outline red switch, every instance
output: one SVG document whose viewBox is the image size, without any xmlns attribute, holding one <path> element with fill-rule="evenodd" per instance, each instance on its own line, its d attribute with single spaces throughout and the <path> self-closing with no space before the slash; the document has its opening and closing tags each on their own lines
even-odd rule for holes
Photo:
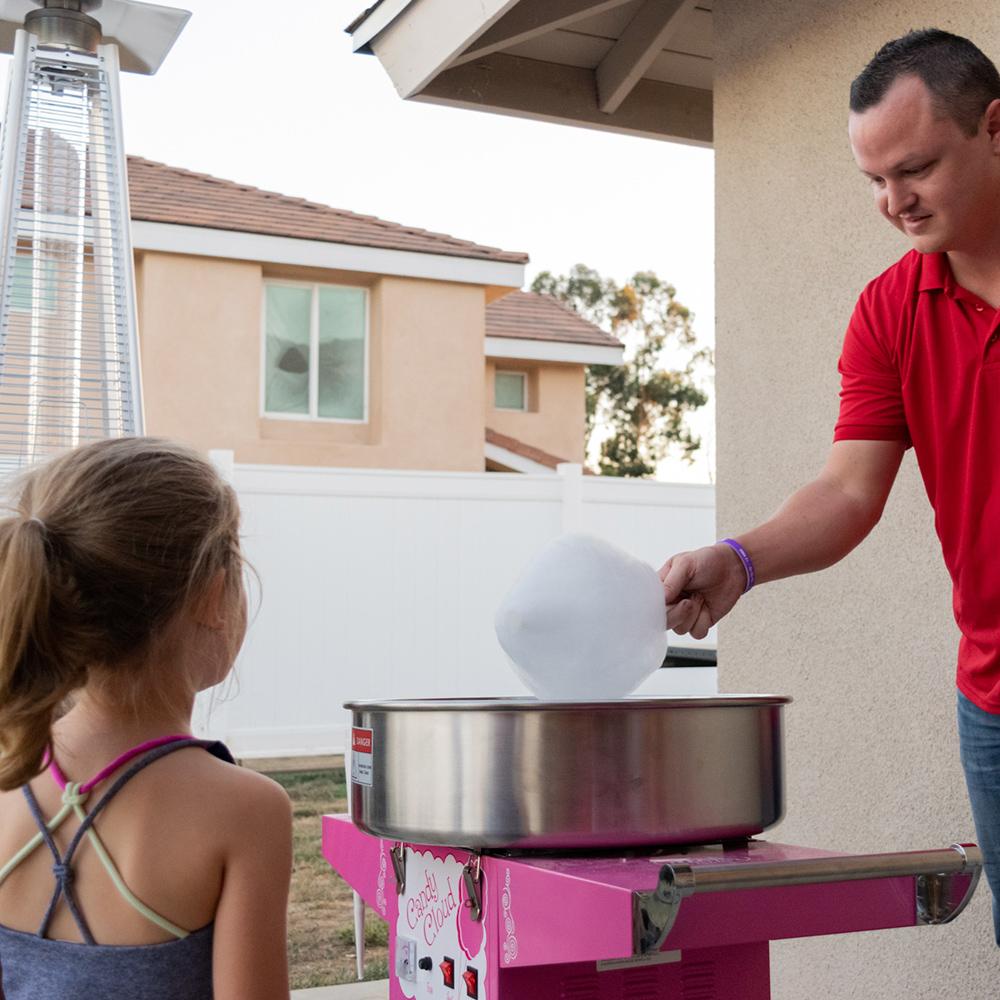
<svg viewBox="0 0 1000 1000">
<path fill-rule="evenodd" d="M 453 959 L 444 956 L 443 961 L 438 965 L 442 973 L 444 986 L 453 989 L 455 988 L 455 964 Z"/>
<path fill-rule="evenodd" d="M 462 977 L 466 985 L 466 990 L 467 996 L 473 1000 L 478 1000 L 478 973 L 476 969 L 472 967 L 467 967 Z"/>
</svg>

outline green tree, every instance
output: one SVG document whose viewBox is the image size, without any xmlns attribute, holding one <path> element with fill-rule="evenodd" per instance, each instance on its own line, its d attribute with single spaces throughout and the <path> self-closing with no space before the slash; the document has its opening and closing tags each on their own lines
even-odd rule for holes
<svg viewBox="0 0 1000 1000">
<path fill-rule="evenodd" d="M 619 338 L 625 346 L 625 360 L 621 366 L 595 365 L 586 369 L 586 429 L 588 448 L 595 432 L 601 437 L 597 472 L 606 476 L 643 477 L 654 475 L 658 462 L 672 452 L 690 462 L 702 443 L 686 424 L 686 416 L 706 403 L 708 397 L 696 383 L 698 370 L 712 365 L 711 351 L 697 348 L 690 310 L 677 300 L 675 288 L 651 272 L 639 272 L 622 286 L 579 263 L 566 275 L 557 276 L 541 271 L 532 284 L 532 291 L 557 297 L 584 318 Z"/>
</svg>

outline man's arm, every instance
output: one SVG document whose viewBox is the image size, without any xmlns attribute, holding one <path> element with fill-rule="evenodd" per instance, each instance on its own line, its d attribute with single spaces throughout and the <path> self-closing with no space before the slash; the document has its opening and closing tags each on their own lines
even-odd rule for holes
<svg viewBox="0 0 1000 1000">
<path fill-rule="evenodd" d="M 767 522 L 736 538 L 752 559 L 758 583 L 826 568 L 844 557 L 864 539 L 880 518 L 905 451 L 904 441 L 848 441 L 835 442 L 819 475 L 791 496 Z M 727 545 L 718 544 L 671 557 L 660 570 L 668 612 L 667 625 L 676 632 L 700 638 L 733 607 L 746 586 L 745 569 L 735 552 Z"/>
</svg>

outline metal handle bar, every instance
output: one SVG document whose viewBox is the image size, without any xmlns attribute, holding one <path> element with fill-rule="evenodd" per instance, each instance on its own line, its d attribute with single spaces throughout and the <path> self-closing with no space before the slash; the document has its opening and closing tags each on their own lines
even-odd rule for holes
<svg viewBox="0 0 1000 1000">
<path fill-rule="evenodd" d="M 768 862 L 706 866 L 666 863 L 660 870 L 657 886 L 651 891 L 633 892 L 633 947 L 635 955 L 646 955 L 660 950 L 676 920 L 683 899 L 693 894 L 900 877 L 916 878 L 916 922 L 924 924 L 947 923 L 964 909 L 975 890 L 982 868 L 982 853 L 975 844 L 962 844 L 942 850 L 815 858 Z"/>
<path fill-rule="evenodd" d="M 970 874 L 982 867 L 982 853 L 976 845 L 953 845 L 949 849 L 823 858 L 801 859 L 753 864 L 738 864 L 707 867 L 667 864 L 662 867 L 656 892 L 677 892 L 681 895 L 759 888 L 924 875 Z"/>
</svg>

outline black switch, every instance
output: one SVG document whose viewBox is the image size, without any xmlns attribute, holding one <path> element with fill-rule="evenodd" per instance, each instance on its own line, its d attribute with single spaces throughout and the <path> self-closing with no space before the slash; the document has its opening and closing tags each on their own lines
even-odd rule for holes
<svg viewBox="0 0 1000 1000">
<path fill-rule="evenodd" d="M 431 971 L 433 968 L 433 958 L 426 956 L 419 959 L 418 964 L 418 968 L 423 971 Z"/>
</svg>

